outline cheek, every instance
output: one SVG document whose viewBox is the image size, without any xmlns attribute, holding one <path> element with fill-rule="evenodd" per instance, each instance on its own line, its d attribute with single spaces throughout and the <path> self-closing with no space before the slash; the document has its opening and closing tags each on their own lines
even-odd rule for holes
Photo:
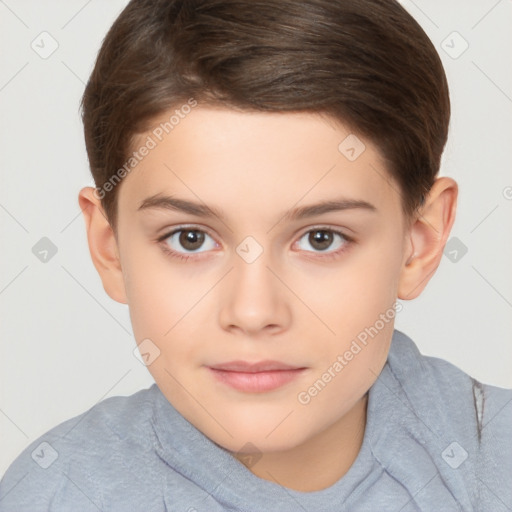
<svg viewBox="0 0 512 512">
<path fill-rule="evenodd" d="M 204 322 L 198 321 L 197 314 L 206 314 L 203 308 L 208 307 L 208 301 L 200 300 L 212 285 L 207 282 L 213 279 L 197 277 L 193 278 L 181 269 L 180 265 L 172 264 L 168 261 L 167 256 L 154 248 L 142 249 L 134 243 L 132 247 L 126 247 L 126 256 L 123 260 L 123 268 L 126 275 L 125 281 L 132 327 L 137 344 L 146 339 L 150 339 L 159 349 L 159 358 L 147 368 L 153 374 L 167 368 L 172 371 L 180 367 L 180 362 L 187 360 L 195 361 L 200 359 L 201 344 L 198 340 L 204 340 Z M 196 340 L 191 344 L 189 340 Z"/>
<path fill-rule="evenodd" d="M 329 374 L 324 374 L 330 369 L 336 376 L 317 400 L 317 406 L 327 405 L 338 396 L 343 395 L 345 402 L 350 401 L 352 396 L 360 396 L 372 385 L 385 362 L 394 327 L 396 292 L 401 259 L 401 246 L 396 233 L 383 234 L 355 251 L 341 265 L 322 277 L 321 284 L 323 292 L 319 294 L 320 287 L 309 294 L 311 309 L 315 311 L 329 327 L 332 332 L 320 325 L 325 334 L 309 333 L 310 339 L 320 339 L 324 348 L 317 358 L 318 373 L 316 377 L 322 381 L 329 380 Z M 395 239 L 395 243 L 388 243 L 391 239 Z M 332 366 L 338 361 L 336 368 Z M 338 356 L 342 358 L 340 364 Z"/>
<path fill-rule="evenodd" d="M 164 256 L 159 250 L 144 248 L 144 241 L 138 244 L 134 242 L 124 248 L 124 256 L 122 261 L 127 295 L 133 329 L 137 342 L 144 338 L 159 339 L 174 325 L 185 312 L 183 310 L 188 301 L 186 297 L 191 285 L 187 287 L 182 286 L 178 276 L 170 272 Z"/>
<path fill-rule="evenodd" d="M 332 265 L 328 272 L 315 276 L 315 287 L 308 289 L 312 282 L 310 277 L 306 277 L 306 282 L 302 290 L 311 305 L 311 309 L 318 312 L 337 335 L 341 335 L 345 339 L 356 334 L 360 330 L 374 323 L 379 317 L 393 306 L 396 300 L 402 253 L 401 243 L 396 233 L 382 234 L 378 237 L 374 237 L 372 241 L 356 247 L 345 259 L 341 259 L 339 265 Z"/>
</svg>

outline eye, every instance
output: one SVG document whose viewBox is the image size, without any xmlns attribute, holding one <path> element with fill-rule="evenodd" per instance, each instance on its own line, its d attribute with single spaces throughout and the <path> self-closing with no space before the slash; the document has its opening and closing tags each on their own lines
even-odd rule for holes
<svg viewBox="0 0 512 512">
<path fill-rule="evenodd" d="M 216 243 L 210 235 L 200 229 L 181 227 L 165 235 L 158 240 L 162 242 L 164 250 L 172 255 L 187 258 L 186 254 L 194 254 L 208 251 L 216 247 Z"/>
<path fill-rule="evenodd" d="M 351 239 L 340 232 L 336 230 L 324 228 L 315 228 L 305 233 L 298 241 L 299 248 L 307 252 L 326 252 L 330 255 L 337 254 L 343 251 L 348 246 L 351 241 Z M 308 245 L 314 249 L 310 251 L 307 247 Z M 302 245 L 300 241 L 304 241 Z"/>
<path fill-rule="evenodd" d="M 218 245 L 212 237 L 204 231 L 193 227 L 180 226 L 180 227 L 164 235 L 158 239 L 165 253 L 172 257 L 187 260 L 195 254 L 200 254 L 216 248 Z M 341 232 L 330 228 L 317 227 L 308 231 L 296 242 L 301 250 L 312 253 L 316 253 L 320 257 L 326 258 L 335 257 L 344 252 L 353 241 L 352 239 Z M 313 248 L 312 252 L 303 243 Z"/>
</svg>

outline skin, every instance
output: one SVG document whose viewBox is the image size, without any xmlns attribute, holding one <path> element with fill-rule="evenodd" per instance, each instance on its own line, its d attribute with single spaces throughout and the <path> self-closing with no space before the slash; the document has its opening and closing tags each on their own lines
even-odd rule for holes
<svg viewBox="0 0 512 512">
<path fill-rule="evenodd" d="M 197 106 L 131 171 L 119 186 L 117 237 L 112 229 L 91 186 L 80 190 L 79 203 L 83 210 L 92 260 L 111 299 L 128 305 L 137 344 L 148 337 L 161 352 L 148 368 L 164 395 L 185 418 L 216 443 L 230 451 L 257 476 L 305 493 L 329 487 L 347 472 L 359 452 L 365 432 L 367 394 L 386 361 L 394 325 L 393 319 L 306 405 L 296 398 L 326 372 L 362 330 L 372 325 L 400 299 L 413 299 L 420 294 L 437 268 L 455 216 L 458 184 L 448 177 L 438 178 L 418 216 L 407 220 L 402 213 L 399 188 L 386 169 L 377 147 L 362 137 L 366 149 L 353 163 L 337 150 L 350 131 L 333 120 L 313 113 L 256 113 Z M 218 381 L 205 366 L 235 360 L 257 361 L 269 359 L 307 368 L 298 378 L 275 390 L 263 393 L 240 392 Z M 143 200 L 156 194 L 171 195 L 222 210 L 225 217 L 202 217 L 169 209 L 137 209 Z M 283 215 L 291 209 L 341 197 L 369 202 L 376 210 L 357 208 L 329 212 L 293 221 Z M 160 243 L 156 239 L 182 226 L 206 232 L 203 245 L 180 245 L 179 234 Z M 250 264 L 235 250 L 250 235 L 264 251 Z M 317 229 L 342 231 L 353 243 L 333 233 L 324 247 L 311 238 Z M 190 259 L 171 258 L 162 248 L 166 245 Z M 246 462 L 249 451 L 260 457 L 254 465 Z M 132 142 L 140 148 L 150 131 Z M 170 116 L 164 114 L 155 125 Z"/>
</svg>

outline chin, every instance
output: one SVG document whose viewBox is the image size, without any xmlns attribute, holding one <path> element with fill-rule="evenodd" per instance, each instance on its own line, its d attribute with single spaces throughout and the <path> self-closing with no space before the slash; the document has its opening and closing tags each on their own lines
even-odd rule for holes
<svg viewBox="0 0 512 512">
<path fill-rule="evenodd" d="M 231 428 L 229 431 L 233 438 L 224 432 L 220 435 L 210 436 L 208 432 L 204 433 L 214 442 L 230 452 L 253 453 L 265 453 L 285 451 L 290 450 L 294 448 L 307 440 L 308 434 L 302 431 L 297 435 L 287 426 L 281 433 L 275 432 L 268 434 L 273 429 L 261 428 L 258 424 L 254 424 L 249 428 Z"/>
</svg>

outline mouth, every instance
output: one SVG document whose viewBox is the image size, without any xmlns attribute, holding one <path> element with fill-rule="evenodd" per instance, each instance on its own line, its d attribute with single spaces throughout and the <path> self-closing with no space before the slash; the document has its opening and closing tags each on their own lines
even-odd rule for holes
<svg viewBox="0 0 512 512">
<path fill-rule="evenodd" d="M 252 363 L 244 361 L 233 361 L 206 367 L 218 381 L 236 390 L 248 393 L 262 393 L 271 391 L 281 387 L 300 376 L 307 368 L 303 367 L 291 366 L 278 361 L 263 361 Z"/>
</svg>

